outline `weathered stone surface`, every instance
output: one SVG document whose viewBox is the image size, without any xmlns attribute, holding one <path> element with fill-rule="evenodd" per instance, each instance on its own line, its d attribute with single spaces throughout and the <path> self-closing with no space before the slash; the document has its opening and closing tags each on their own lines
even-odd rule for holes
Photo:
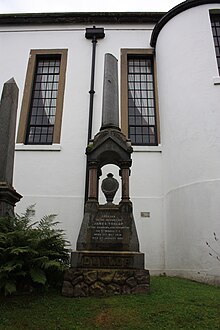
<svg viewBox="0 0 220 330">
<path fill-rule="evenodd" d="M 16 192 L 12 186 L 13 180 L 14 155 L 15 145 L 16 116 L 17 111 L 18 93 L 18 88 L 16 84 L 14 79 L 12 78 L 4 84 L 2 95 L 0 102 L 0 216 L 14 216 L 14 207 L 17 202 L 23 197 Z"/>
<path fill-rule="evenodd" d="M 101 282 L 97 282 L 93 284 L 92 284 L 90 288 L 90 291 L 91 295 L 96 296 L 102 296 L 106 295 L 106 289 L 105 285 Z"/>
<path fill-rule="evenodd" d="M 67 270 L 66 270 L 64 274 L 64 281 L 67 281 L 72 282 L 73 280 L 83 274 L 82 273 L 82 272 L 78 270 L 76 270 L 72 268 L 71 268 Z"/>
<path fill-rule="evenodd" d="M 102 128 L 107 127 L 119 127 L 119 108 L 118 85 L 118 62 L 116 58 L 111 54 L 107 53 L 108 54 L 105 54 L 104 77 L 103 90 L 103 97 L 102 120 Z"/>
<path fill-rule="evenodd" d="M 74 291 L 73 287 L 71 283 L 67 281 L 64 281 L 63 284 L 62 290 L 62 294 L 67 297 L 73 297 L 74 295 Z"/>
<path fill-rule="evenodd" d="M 124 284 L 125 284 L 125 283 L 127 279 L 128 278 L 132 276 L 133 276 L 133 272 L 131 271 L 116 271 L 115 274 L 113 281 L 114 282 L 121 285 Z"/>
<path fill-rule="evenodd" d="M 87 284 L 83 282 L 80 283 L 75 285 L 73 292 L 73 296 L 76 297 L 84 297 L 88 296 L 89 290 L 89 288 Z"/>
<path fill-rule="evenodd" d="M 94 270 L 84 269 L 80 270 L 71 268 L 71 269 L 66 271 L 65 276 L 64 274 L 65 279 L 62 292 L 63 296 L 74 297 L 99 296 L 103 296 L 124 294 L 128 294 L 149 293 L 149 288 L 150 280 L 149 276 L 148 271 L 130 270 L 120 270 L 114 269 L 110 270 L 106 269 L 98 269 Z M 145 283 L 137 284 L 137 279 Z"/>
<path fill-rule="evenodd" d="M 16 119 L 18 96 L 18 88 L 16 84 L 14 79 L 12 78 L 4 84 L 0 105 L 0 182 L 6 182 L 12 186 L 13 174 L 14 157 L 15 139 Z"/>
<path fill-rule="evenodd" d="M 84 277 L 84 279 L 85 283 L 89 284 L 89 285 L 93 283 L 97 280 L 97 271 L 95 270 L 93 271 L 87 271 L 83 273 Z"/>
<path fill-rule="evenodd" d="M 136 294 L 140 294 L 149 293 L 150 288 L 148 284 L 142 284 L 138 285 L 135 287 L 131 289 L 131 293 Z"/>
<path fill-rule="evenodd" d="M 113 278 L 114 278 L 115 272 L 116 271 L 112 270 L 107 271 L 103 270 L 104 271 L 98 271 L 98 279 L 104 283 L 108 284 L 112 282 Z"/>
<path fill-rule="evenodd" d="M 126 284 L 127 284 L 131 287 L 135 287 L 137 284 L 137 282 L 134 277 L 131 277 L 126 280 Z"/>
<path fill-rule="evenodd" d="M 121 289 L 120 285 L 114 284 L 115 283 L 107 285 L 107 294 L 110 295 L 120 295 L 121 293 Z"/>
<path fill-rule="evenodd" d="M 110 164 L 113 160 L 115 165 L 120 166 L 122 161 L 127 162 L 128 166 L 131 166 L 131 154 L 133 151 L 130 141 L 127 140 L 125 135 L 117 129 L 109 128 L 101 130 L 98 134 L 95 135 L 94 139 L 91 144 L 87 147 L 86 151 L 87 157 L 89 163 L 95 161 L 99 162 L 101 167 L 106 164 Z M 106 152 L 107 149 L 108 151 L 111 147 L 111 153 Z M 111 157 L 114 156 L 114 160 L 113 157 Z"/>
<path fill-rule="evenodd" d="M 123 285 L 122 288 L 122 289 L 121 293 L 126 295 L 127 294 L 131 294 L 131 287 L 127 285 Z"/>
<path fill-rule="evenodd" d="M 9 184 L 5 182 L 0 182 L 0 217 L 5 216 L 14 216 L 14 207 L 17 202 L 22 198 L 22 196 L 16 192 L 14 188 Z"/>
<path fill-rule="evenodd" d="M 83 282 L 83 277 L 84 276 L 80 275 L 76 277 L 71 281 L 71 282 L 73 286 L 74 286 L 79 283 L 82 282 Z"/>
<path fill-rule="evenodd" d="M 143 270 L 143 259 L 140 253 L 138 256 L 139 248 L 139 244 L 134 219 L 132 213 L 130 202 L 126 203 L 121 202 L 120 205 L 115 205 L 111 203 L 106 203 L 108 204 L 98 206 L 97 211 L 93 208 L 89 209 L 92 204 L 87 205 L 77 243 L 77 251 L 119 251 L 128 252 L 130 251 L 138 253 L 134 257 L 130 256 L 130 260 L 124 261 L 128 263 L 127 267 L 135 267 L 134 263 L 142 264 L 142 268 L 138 268 Z M 78 256 L 73 255 L 71 263 L 73 267 L 77 267 L 75 258 Z M 129 204 L 129 207 L 123 207 L 123 204 Z"/>
<path fill-rule="evenodd" d="M 138 284 L 149 284 L 150 280 L 150 275 L 148 270 L 139 270 L 135 272 L 135 277 L 137 281 Z"/>
</svg>

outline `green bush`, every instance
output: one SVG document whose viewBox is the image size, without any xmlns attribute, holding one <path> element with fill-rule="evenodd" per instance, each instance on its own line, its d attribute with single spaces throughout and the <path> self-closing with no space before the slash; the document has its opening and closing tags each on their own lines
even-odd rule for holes
<svg viewBox="0 0 220 330">
<path fill-rule="evenodd" d="M 31 216 L 33 213 L 33 206 L 30 206 L 22 216 L 6 217 L 0 218 L 0 292 L 6 295 L 18 292 L 32 291 L 38 289 L 44 289 L 48 287 L 52 287 L 59 286 L 62 281 L 63 270 L 68 266 L 69 258 L 68 242 L 65 238 L 64 231 L 55 227 L 59 222 L 55 221 L 56 214 L 45 216 L 38 222 L 32 223 Z"/>
</svg>

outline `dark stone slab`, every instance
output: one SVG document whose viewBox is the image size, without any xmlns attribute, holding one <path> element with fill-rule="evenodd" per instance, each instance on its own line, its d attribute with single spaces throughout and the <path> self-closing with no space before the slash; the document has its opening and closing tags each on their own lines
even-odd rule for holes
<svg viewBox="0 0 220 330">
<path fill-rule="evenodd" d="M 14 157 L 15 143 L 16 116 L 17 114 L 18 88 L 13 78 L 4 84 L 3 90 L 0 103 L 0 216 L 13 216 L 15 203 L 16 203 L 23 197 L 19 194 L 18 194 L 12 186 L 13 178 Z"/>
<path fill-rule="evenodd" d="M 13 174 L 14 157 L 15 141 L 16 117 L 17 112 L 18 92 L 18 88 L 13 78 L 4 84 L 0 105 L 0 182 L 6 182 L 12 186 Z"/>
<path fill-rule="evenodd" d="M 77 250 L 81 251 L 134 251 L 139 252 L 139 243 L 132 212 L 132 205 L 130 202 L 126 204 L 126 209 L 124 204 L 116 205 L 107 203 L 106 205 L 101 205 L 90 203 L 91 207 L 90 209 L 87 205 L 77 243 Z"/>
<path fill-rule="evenodd" d="M 144 270 L 144 254 L 139 252 L 122 252 L 100 251 L 75 251 L 71 253 L 71 267 L 78 268 L 101 269 L 136 269 Z"/>
</svg>

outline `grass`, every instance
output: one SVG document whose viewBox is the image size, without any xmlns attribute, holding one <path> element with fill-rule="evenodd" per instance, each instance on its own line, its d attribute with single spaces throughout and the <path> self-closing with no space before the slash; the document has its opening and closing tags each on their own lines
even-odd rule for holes
<svg viewBox="0 0 220 330">
<path fill-rule="evenodd" d="M 117 296 L 105 298 L 70 298 L 62 297 L 58 292 L 52 292 L 45 295 L 32 296 L 0 297 L 0 330 L 13 330 L 17 329 L 40 330 L 44 329 L 49 330 L 56 330 L 60 329 L 65 330 L 112 330 L 116 329 L 125 330 L 167 329 L 171 330 L 180 329 L 196 329 L 200 330 L 207 329 L 211 330 L 220 329 L 220 288 L 194 282 L 182 279 L 165 277 L 153 277 L 151 285 L 151 295 L 139 295 Z"/>
</svg>

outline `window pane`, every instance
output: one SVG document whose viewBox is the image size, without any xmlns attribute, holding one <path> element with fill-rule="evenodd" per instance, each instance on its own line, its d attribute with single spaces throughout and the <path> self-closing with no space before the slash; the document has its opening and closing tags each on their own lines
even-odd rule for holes
<svg viewBox="0 0 220 330">
<path fill-rule="evenodd" d="M 216 54 L 217 63 L 219 72 L 220 75 L 220 15 L 218 14 L 213 14 L 209 17 L 211 17 L 211 23 L 213 36 L 215 48 Z"/>
<path fill-rule="evenodd" d="M 128 58 L 128 66 L 129 70 L 128 79 L 128 111 L 129 121 L 129 137 L 133 144 L 153 145 L 157 144 L 156 132 L 155 101 L 154 88 L 153 65 L 153 61 L 151 57 L 148 56 L 142 57 L 135 56 Z"/>
<path fill-rule="evenodd" d="M 56 102 L 58 86 L 61 57 L 59 56 L 55 59 L 53 55 L 51 58 L 43 58 L 41 57 L 37 58 L 36 64 L 35 77 L 32 96 L 29 123 L 27 132 L 26 144 L 51 144 L 53 140 L 53 133 L 55 120 L 56 110 Z"/>
</svg>

